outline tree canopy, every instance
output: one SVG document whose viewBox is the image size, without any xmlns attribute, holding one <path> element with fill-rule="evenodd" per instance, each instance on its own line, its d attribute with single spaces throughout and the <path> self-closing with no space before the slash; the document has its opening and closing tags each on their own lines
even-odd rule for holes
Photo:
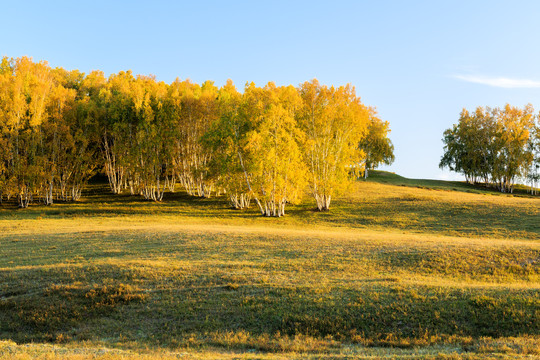
<svg viewBox="0 0 540 360">
<path fill-rule="evenodd" d="M 443 133 L 444 153 L 440 162 L 440 167 L 463 174 L 468 182 L 473 183 L 482 182 L 495 187 L 502 192 L 512 192 L 516 181 L 520 179 L 531 181 L 533 189 L 538 179 L 539 158 L 538 154 L 540 145 L 538 136 L 539 128 L 538 116 L 534 116 L 534 110 L 530 104 L 520 109 L 508 104 L 502 108 L 479 107 L 473 112 L 463 109 L 457 124 Z"/>
<path fill-rule="evenodd" d="M 55 200 L 76 201 L 81 197 L 82 187 L 89 178 L 98 172 L 106 174 L 112 194 L 128 192 L 148 200 L 161 201 L 167 191 L 174 191 L 178 182 L 191 196 L 208 197 L 226 193 L 233 208 L 249 208 L 253 201 L 263 216 L 284 216 L 286 204 L 301 201 L 307 193 L 314 197 L 318 210 L 328 210 L 333 196 L 346 190 L 357 164 L 372 168 L 393 158 L 393 149 L 388 138 L 388 123 L 377 118 L 374 110 L 361 102 L 351 85 L 337 87 L 322 85 L 315 79 L 297 86 L 278 86 L 271 82 L 262 88 L 248 82 L 240 93 L 230 80 L 219 89 L 211 80 L 200 84 L 178 79 L 170 84 L 158 81 L 152 76 L 135 75 L 130 71 L 121 71 L 106 78 L 101 70 L 85 74 L 60 68 L 52 69 L 44 62 L 34 62 L 29 58 L 3 59 L 0 68 L 0 200 L 15 198 L 21 208 L 37 201 L 50 206 Z"/>
</svg>

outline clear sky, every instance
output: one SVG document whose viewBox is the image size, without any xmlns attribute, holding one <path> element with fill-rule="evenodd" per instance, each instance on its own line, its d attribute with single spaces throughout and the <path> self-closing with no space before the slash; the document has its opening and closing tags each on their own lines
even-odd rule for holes
<svg viewBox="0 0 540 360">
<path fill-rule="evenodd" d="M 88 72 L 97 68 L 108 74 L 129 69 L 138 74 L 153 74 L 160 80 L 171 83 L 176 77 L 201 82 L 208 79 L 220 86 L 230 77 L 241 90 L 247 80 L 262 86 L 271 80 L 280 85 L 297 84 L 316 77 L 321 83 L 337 85 L 352 83 L 365 104 L 377 107 L 381 117 L 390 122 L 396 158 L 389 170 L 408 177 L 425 178 L 450 178 L 455 176 L 437 169 L 442 152 L 442 132 L 456 122 L 462 107 L 517 105 L 531 103 L 540 111 L 540 1 L 383 1 L 379 0 L 365 1 L 112 1 L 0 1 L 0 55 L 15 57 L 26 55 L 36 60 L 47 60 L 50 65 Z"/>
</svg>

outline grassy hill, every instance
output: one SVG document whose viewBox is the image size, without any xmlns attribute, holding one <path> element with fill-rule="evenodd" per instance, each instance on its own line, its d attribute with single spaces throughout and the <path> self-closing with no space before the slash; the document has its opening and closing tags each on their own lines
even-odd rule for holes
<svg viewBox="0 0 540 360">
<path fill-rule="evenodd" d="M 228 209 L 224 198 L 194 199 L 181 191 L 167 195 L 162 203 L 147 202 L 128 195 L 109 195 L 105 183 L 90 184 L 82 202 L 16 210 L 5 204 L 0 215 L 0 359 L 25 358 L 102 359 L 201 359 L 205 358 L 278 359 L 351 359 L 355 358 L 440 359 L 530 358 L 540 356 L 540 199 L 526 196 L 499 195 L 487 190 L 455 182 L 406 179 L 386 172 L 374 172 L 372 179 L 359 181 L 343 196 L 336 199 L 330 212 L 318 213 L 309 199 L 302 205 L 288 207 L 286 216 L 277 220 L 260 217 L 254 210 L 238 211 Z"/>
</svg>

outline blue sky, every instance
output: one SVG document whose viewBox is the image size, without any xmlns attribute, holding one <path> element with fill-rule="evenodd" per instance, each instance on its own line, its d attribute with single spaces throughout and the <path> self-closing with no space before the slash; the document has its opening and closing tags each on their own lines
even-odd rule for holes
<svg viewBox="0 0 540 360">
<path fill-rule="evenodd" d="M 160 80 L 171 82 L 177 77 L 200 82 L 209 79 L 221 85 L 230 77 L 240 89 L 247 80 L 262 86 L 271 80 L 281 85 L 300 83 L 315 78 L 326 84 L 340 85 L 350 83 L 355 86 L 364 103 L 376 107 L 381 117 L 391 123 L 391 138 L 395 146 L 396 162 L 388 169 L 405 176 L 419 178 L 457 178 L 437 168 L 442 151 L 442 132 L 457 121 L 462 107 L 517 105 L 531 103 L 540 111 L 540 2 L 533 1 L 372 1 L 186 1 L 64 1 L 6 1 L 0 3 L 0 55 L 15 57 L 27 55 L 37 60 L 47 60 L 51 65 L 88 72 L 94 69 L 101 69 L 107 74 L 129 69 L 138 74 L 154 74 Z"/>
</svg>

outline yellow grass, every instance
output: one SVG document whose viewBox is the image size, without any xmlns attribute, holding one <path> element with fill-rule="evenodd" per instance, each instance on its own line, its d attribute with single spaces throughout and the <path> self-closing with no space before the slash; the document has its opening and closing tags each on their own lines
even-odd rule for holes
<svg viewBox="0 0 540 360">
<path fill-rule="evenodd" d="M 214 359 L 347 359 L 410 358 L 433 359 L 533 358 L 540 356 L 540 201 L 536 198 L 423 188 L 360 181 L 347 197 L 338 198 L 329 213 L 314 213 L 310 204 L 290 208 L 286 217 L 279 219 L 263 219 L 252 212 L 228 210 L 223 199 L 195 200 L 182 195 L 159 204 L 138 201 L 126 196 L 116 198 L 98 191 L 81 203 L 29 208 L 25 211 L 8 209 L 0 210 L 0 359 Z"/>
</svg>

